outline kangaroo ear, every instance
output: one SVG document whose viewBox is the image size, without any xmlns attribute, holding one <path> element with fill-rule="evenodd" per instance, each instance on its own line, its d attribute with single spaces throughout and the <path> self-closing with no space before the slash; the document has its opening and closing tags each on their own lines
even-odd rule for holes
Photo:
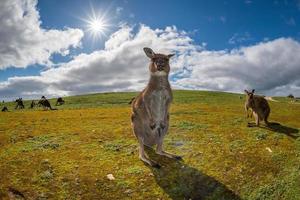
<svg viewBox="0 0 300 200">
<path fill-rule="evenodd" d="M 169 54 L 168 57 L 169 58 L 173 57 L 175 54 Z"/>
<path fill-rule="evenodd" d="M 252 92 L 253 94 L 255 91 L 255 89 L 253 89 Z"/>
<path fill-rule="evenodd" d="M 148 57 L 152 59 L 153 58 L 155 57 L 155 53 L 154 52 L 151 48 L 145 47 L 143 49 L 145 53 Z"/>
<path fill-rule="evenodd" d="M 243 91 L 247 94 L 250 93 L 246 90 Z"/>
</svg>

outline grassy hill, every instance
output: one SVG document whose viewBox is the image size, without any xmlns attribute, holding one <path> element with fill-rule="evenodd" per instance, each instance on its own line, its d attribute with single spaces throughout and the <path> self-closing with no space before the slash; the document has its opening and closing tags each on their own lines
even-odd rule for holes
<svg viewBox="0 0 300 200">
<path fill-rule="evenodd" d="M 132 133 L 130 121 L 131 110 L 128 102 L 137 93 L 112 93 L 65 97 L 66 104 L 58 107 L 58 111 L 44 111 L 40 108 L 32 110 L 28 109 L 15 111 L 13 103 L 6 103 L 11 112 L 0 113 L 0 200 L 15 197 L 30 199 L 178 199 L 285 199 L 295 200 L 300 198 L 300 119 L 300 104 L 291 103 L 284 98 L 278 98 L 279 102 L 269 102 L 271 107 L 270 121 L 281 123 L 270 127 L 247 127 L 247 123 L 255 119 L 246 119 L 243 107 L 244 103 L 244 95 L 233 94 L 217 92 L 191 91 L 175 91 L 171 109 L 169 133 L 165 139 L 165 150 L 183 156 L 183 161 L 176 161 L 155 155 L 152 150 L 146 150 L 151 157 L 162 165 L 162 169 L 154 169 L 143 164 L 138 158 L 137 140 Z M 107 177 L 111 173 L 115 179 L 110 181 Z M 26 101 L 24 106 L 28 107 L 30 101 Z M 55 101 L 51 100 L 53 106 Z"/>
</svg>

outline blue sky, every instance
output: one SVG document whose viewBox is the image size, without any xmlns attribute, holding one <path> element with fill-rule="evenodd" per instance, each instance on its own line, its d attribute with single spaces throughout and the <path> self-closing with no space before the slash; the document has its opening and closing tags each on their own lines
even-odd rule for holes
<svg viewBox="0 0 300 200">
<path fill-rule="evenodd" d="M 191 44 L 198 46 L 202 46 L 206 51 L 215 52 L 230 51 L 233 49 L 239 49 L 282 38 L 292 38 L 293 42 L 298 42 L 300 38 L 300 31 L 299 27 L 300 19 L 300 1 L 296 0 L 268 0 L 261 1 L 259 0 L 213 0 L 207 1 L 201 0 L 179 1 L 166 0 L 162 1 L 154 0 L 149 1 L 135 0 L 103 1 L 63 0 L 42 0 L 33 5 L 39 16 L 39 29 L 47 31 L 54 30 L 63 31 L 68 28 L 82 31 L 83 35 L 76 44 L 78 46 L 74 48 L 69 46 L 65 49 L 69 51 L 67 55 L 61 53 L 54 50 L 50 54 L 49 60 L 54 64 L 52 67 L 60 67 L 60 63 L 66 63 L 71 61 L 81 53 L 90 54 L 98 50 L 103 50 L 105 47 L 105 42 L 109 40 L 112 34 L 119 30 L 124 25 L 132 27 L 132 34 L 136 34 L 139 30 L 141 24 L 147 26 L 153 30 L 158 29 L 163 30 L 167 27 L 175 26 L 178 32 L 185 31 L 187 36 L 192 40 Z M 33 61 L 20 67 L 15 67 L 11 64 L 0 69 L 0 81 L 5 82 L 11 77 L 39 76 L 44 71 L 48 71 L 49 65 Z M 105 17 L 109 25 L 108 30 L 100 38 L 94 40 L 87 31 L 87 25 L 84 20 L 90 15 L 92 8 L 102 16 L 105 12 Z M 33 0 L 20 0 L 16 2 L 36 2 Z M 181 73 L 178 70 L 176 74 Z"/>
<path fill-rule="evenodd" d="M 37 7 L 40 13 L 43 28 L 48 29 L 62 29 L 65 27 L 71 27 L 85 29 L 86 23 L 79 18 L 85 18 L 91 13 L 91 7 L 100 12 L 107 12 L 107 16 L 112 24 L 107 34 L 111 33 L 117 29 L 119 23 L 124 22 L 131 24 L 146 24 L 153 28 L 163 28 L 167 26 L 174 25 L 179 29 L 189 32 L 192 38 L 198 43 L 207 43 L 207 49 L 215 50 L 230 49 L 240 46 L 252 44 L 268 39 L 269 40 L 281 37 L 292 37 L 299 40 L 300 36 L 300 31 L 298 23 L 300 23 L 300 12 L 299 1 L 294 0 L 290 1 L 258 0 L 230 0 L 226 1 L 214 0 L 207 1 L 203 0 L 191 0 L 187 2 L 168 0 L 161 1 L 155 0 L 150 1 L 132 0 L 115 1 L 107 0 L 96 1 L 74 0 L 54 0 L 46 1 L 39 1 Z M 107 37 L 104 36 L 94 43 L 87 33 L 82 42 L 82 48 L 73 50 L 73 54 L 84 52 L 92 52 L 93 50 L 103 48 L 104 42 Z M 37 75 L 42 67 L 34 65 L 25 69 L 8 69 L 1 72 L 0 76 L 0 80 L 6 80 L 8 77 L 16 75 Z M 70 58 L 57 55 L 53 55 L 53 62 L 59 62 L 68 60 Z M 116 8 L 122 8 L 120 15 L 116 15 Z M 229 42 L 231 38 L 236 42 Z"/>
<path fill-rule="evenodd" d="M 200 0 L 191 0 L 187 2 L 167 0 L 161 1 L 152 0 L 152 1 L 131 0 L 125 1 L 93 1 L 71 0 L 62 1 L 56 0 L 50 1 L 39 1 L 38 6 L 43 24 L 42 27 L 57 28 L 62 28 L 66 26 L 73 27 L 84 28 L 84 24 L 77 17 L 86 17 L 89 13 L 91 4 L 95 9 L 104 10 L 108 9 L 108 16 L 115 25 L 122 21 L 132 24 L 144 23 L 153 28 L 163 28 L 167 26 L 174 25 L 179 29 L 191 32 L 193 39 L 197 42 L 204 42 L 208 44 L 207 48 L 217 50 L 227 48 L 233 48 L 237 45 L 247 45 L 261 41 L 265 38 L 273 39 L 281 36 L 299 38 L 300 31 L 297 25 L 300 20 L 300 8 L 297 7 L 297 1 L 276 1 L 272 0 L 256 1 L 233 0 L 229 1 L 212 0 L 208 1 Z M 248 33 L 252 36 L 238 44 L 229 44 L 228 40 L 236 34 L 244 35 Z M 116 16 L 115 11 L 119 7 L 123 8 L 120 15 Z M 90 49 L 90 43 L 86 41 L 84 47 Z M 128 17 L 131 13 L 135 17 Z M 99 44 L 100 49 L 102 44 Z M 111 32 L 116 29 L 115 27 Z"/>
</svg>

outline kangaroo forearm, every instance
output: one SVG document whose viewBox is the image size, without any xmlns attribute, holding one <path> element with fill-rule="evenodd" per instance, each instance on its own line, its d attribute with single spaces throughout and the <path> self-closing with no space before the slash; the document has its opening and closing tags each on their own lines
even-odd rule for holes
<svg viewBox="0 0 300 200">
<path fill-rule="evenodd" d="M 148 102 L 145 98 L 144 100 L 144 104 L 145 108 L 147 114 L 150 119 L 153 119 L 153 115 L 150 108 L 151 103 L 148 99 Z"/>
</svg>

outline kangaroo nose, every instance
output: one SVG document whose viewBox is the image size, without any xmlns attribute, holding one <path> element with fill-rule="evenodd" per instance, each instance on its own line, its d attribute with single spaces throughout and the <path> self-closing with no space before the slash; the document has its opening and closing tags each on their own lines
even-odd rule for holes
<svg viewBox="0 0 300 200">
<path fill-rule="evenodd" d="M 163 69 L 163 65 L 158 65 L 157 67 L 158 71 L 162 71 Z"/>
</svg>

